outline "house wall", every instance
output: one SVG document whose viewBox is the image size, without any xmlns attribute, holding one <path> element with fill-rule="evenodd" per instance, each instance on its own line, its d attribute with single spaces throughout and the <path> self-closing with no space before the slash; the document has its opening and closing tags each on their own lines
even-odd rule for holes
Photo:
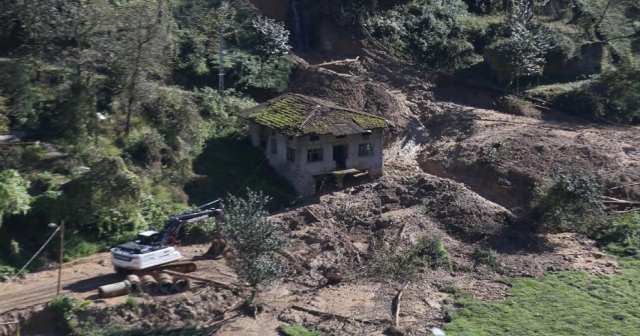
<svg viewBox="0 0 640 336">
<path fill-rule="evenodd" d="M 336 170 L 336 163 L 333 159 L 333 146 L 343 145 L 347 145 L 348 153 L 346 161 L 346 169 L 354 168 L 361 170 L 365 170 L 369 169 L 372 176 L 376 176 L 380 175 L 382 167 L 382 148 L 383 144 L 382 137 L 383 129 L 372 130 L 368 140 L 363 139 L 362 134 L 354 134 L 348 135 L 344 138 L 337 138 L 333 135 L 320 135 L 318 141 L 310 141 L 310 136 L 303 136 L 298 138 L 298 162 L 300 162 L 298 172 L 305 174 L 316 175 L 326 174 Z M 323 148 L 323 161 L 317 162 L 307 162 L 307 151 L 312 148 Z M 373 143 L 373 155 L 365 157 L 358 157 L 359 144 L 369 143 Z"/>
<path fill-rule="evenodd" d="M 277 132 L 274 136 L 271 129 L 265 128 L 264 130 L 268 136 L 266 148 L 264 152 L 270 164 L 278 174 L 286 178 L 294 187 L 299 194 L 303 196 L 313 195 L 315 191 L 315 175 L 324 175 L 336 170 L 336 163 L 333 159 L 333 146 L 340 145 L 347 145 L 346 169 L 354 168 L 360 170 L 368 170 L 371 176 L 376 177 L 380 175 L 382 170 L 383 129 L 377 129 L 372 131 L 368 139 L 364 139 L 362 134 L 347 135 L 343 138 L 337 138 L 333 135 L 321 135 L 317 141 L 310 141 L 310 136 L 291 137 Z M 254 146 L 260 147 L 260 136 L 263 131 L 260 125 L 250 122 L 250 136 Z M 307 162 L 307 151 L 311 148 L 323 148 L 323 160 L 318 162 Z M 358 157 L 359 144 L 368 143 L 373 143 L 373 155 L 365 157 Z M 287 157 L 287 148 L 292 148 L 296 150 L 295 162 L 288 162 Z M 272 153 L 272 142 L 276 147 L 276 153 Z"/>
</svg>

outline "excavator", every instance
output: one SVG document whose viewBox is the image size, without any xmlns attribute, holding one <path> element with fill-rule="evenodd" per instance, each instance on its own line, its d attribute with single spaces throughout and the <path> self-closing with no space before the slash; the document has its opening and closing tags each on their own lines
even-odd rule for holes
<svg viewBox="0 0 640 336">
<path fill-rule="evenodd" d="M 140 232 L 132 242 L 125 243 L 111 249 L 111 260 L 115 271 L 120 274 L 142 274 L 151 272 L 168 270 L 182 272 L 192 272 L 196 270 L 196 263 L 188 262 L 176 263 L 182 256 L 174 247 L 180 245 L 179 235 L 182 228 L 187 225 L 205 219 L 218 216 L 222 213 L 221 198 L 214 201 L 170 217 L 164 228 L 160 231 L 148 231 Z"/>
</svg>

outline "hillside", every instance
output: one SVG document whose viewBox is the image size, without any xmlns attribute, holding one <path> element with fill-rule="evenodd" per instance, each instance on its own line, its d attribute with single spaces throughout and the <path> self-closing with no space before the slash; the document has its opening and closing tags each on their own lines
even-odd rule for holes
<svg viewBox="0 0 640 336">
<path fill-rule="evenodd" d="M 1 47 L 0 125 L 7 135 L 0 142 L 0 273 L 8 280 L 50 236 L 45 223 L 67 221 L 63 293 L 91 302 L 74 312 L 77 335 L 191 334 L 252 335 L 276 334 L 279 324 L 300 325 L 329 335 L 378 334 L 425 335 L 434 325 L 445 329 L 448 335 L 498 335 L 548 333 L 561 335 L 600 334 L 610 329 L 629 336 L 640 321 L 630 301 L 637 300 L 637 274 L 640 188 L 640 95 L 638 57 L 640 8 L 632 1 L 532 1 L 533 7 L 521 1 L 283 1 L 131 1 L 120 4 L 99 0 L 84 6 L 62 0 L 52 12 L 20 4 L 3 4 Z M 202 286 L 185 293 L 100 300 L 94 295 L 97 286 L 115 281 L 105 251 L 140 230 L 161 228 L 172 213 L 218 198 L 245 194 L 246 186 L 272 196 L 270 220 L 280 224 L 289 244 L 281 260 L 287 272 L 260 295 L 261 313 L 254 317 L 243 308 L 245 292 Z M 381 116 L 391 122 L 385 136 L 383 177 L 303 199 L 264 162 L 262 151 L 250 145 L 246 124 L 234 115 L 283 92 L 301 93 Z M 20 320 L 24 334 L 57 334 L 60 330 L 39 323 L 55 319 L 46 304 L 55 293 L 53 266 L 58 252 L 55 238 L 42 255 L 0 295 L 0 322 Z M 237 279 L 232 270 L 233 251 L 215 259 L 206 253 L 217 232 L 213 220 L 186 230 L 182 250 L 203 269 L 197 275 L 231 283 Z M 224 21 L 226 92 L 217 93 L 220 22 Z M 599 323 L 590 325 L 590 311 L 574 325 L 565 313 L 581 300 L 593 308 Z M 564 303 L 545 295 L 539 304 L 518 305 L 545 291 L 557 290 Z M 539 36 L 528 49 L 515 49 L 519 33 Z M 65 29 L 51 30 L 47 22 L 76 22 Z M 16 325 L 1 325 L 0 335 L 12 335 Z M 496 314 L 491 326 L 481 319 L 486 314 Z M 620 289 L 608 296 L 600 293 L 615 287 Z M 545 311 L 545 303 L 555 307 L 552 315 Z"/>
</svg>

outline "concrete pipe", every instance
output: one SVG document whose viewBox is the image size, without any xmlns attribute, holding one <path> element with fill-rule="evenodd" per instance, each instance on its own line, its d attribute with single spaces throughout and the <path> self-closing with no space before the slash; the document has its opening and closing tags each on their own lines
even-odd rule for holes
<svg viewBox="0 0 640 336">
<path fill-rule="evenodd" d="M 158 284 L 154 277 L 151 275 L 143 275 L 141 279 L 141 288 L 144 293 L 146 293 L 150 294 L 156 291 L 158 286 Z"/>
<path fill-rule="evenodd" d="M 160 293 L 165 294 L 170 294 L 172 289 L 173 283 L 171 275 L 170 275 L 166 273 L 160 273 L 157 278 L 158 282 L 159 288 Z"/>
<path fill-rule="evenodd" d="M 124 280 L 124 281 L 112 284 L 99 287 L 98 291 L 101 298 L 107 298 L 131 294 L 131 285 L 128 280 Z"/>
<path fill-rule="evenodd" d="M 131 274 L 126 277 L 126 280 L 130 281 L 131 288 L 131 292 L 134 293 L 139 293 L 141 289 L 141 284 L 140 280 L 138 276 L 133 274 Z"/>
<path fill-rule="evenodd" d="M 173 280 L 173 291 L 177 293 L 185 292 L 185 291 L 189 290 L 190 286 L 190 280 L 182 277 L 176 276 Z"/>
</svg>

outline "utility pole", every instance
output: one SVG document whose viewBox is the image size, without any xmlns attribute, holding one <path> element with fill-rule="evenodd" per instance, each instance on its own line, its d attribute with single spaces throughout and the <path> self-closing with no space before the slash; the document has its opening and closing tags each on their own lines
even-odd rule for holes
<svg viewBox="0 0 640 336">
<path fill-rule="evenodd" d="M 60 235 L 60 254 L 59 267 L 58 282 L 57 291 L 57 295 L 59 295 L 61 290 L 61 279 L 63 262 L 63 258 L 64 238 L 64 220 L 61 220 Z"/>
<path fill-rule="evenodd" d="M 221 102 L 221 109 L 223 108 L 224 92 L 224 48 L 224 19 L 221 19 L 219 29 L 219 91 Z"/>
</svg>

